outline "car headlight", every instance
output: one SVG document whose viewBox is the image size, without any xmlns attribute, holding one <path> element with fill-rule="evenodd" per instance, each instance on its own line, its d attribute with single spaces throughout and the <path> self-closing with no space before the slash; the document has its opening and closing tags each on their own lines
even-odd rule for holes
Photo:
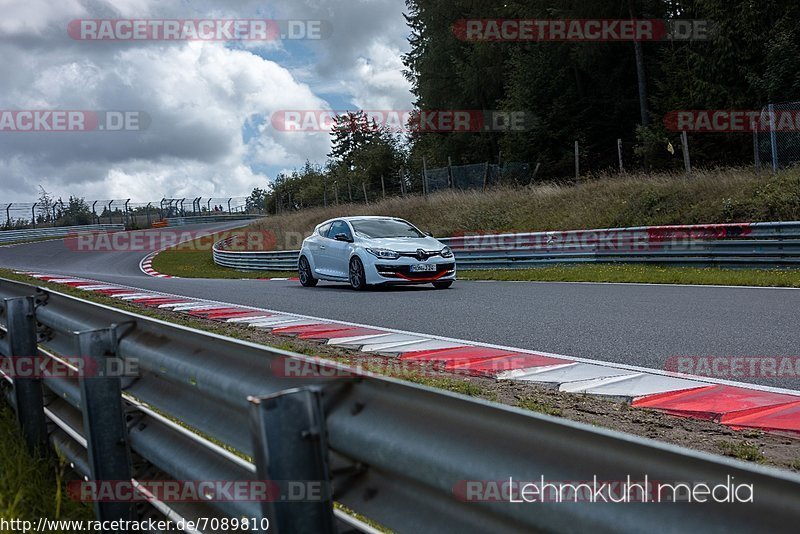
<svg viewBox="0 0 800 534">
<path fill-rule="evenodd" d="M 447 246 L 445 246 L 442 250 L 440 255 L 444 258 L 451 258 L 453 257 L 453 253 L 451 249 Z"/>
<path fill-rule="evenodd" d="M 385 249 L 366 248 L 367 252 L 379 258 L 384 259 L 397 259 L 401 256 L 396 252 L 391 250 Z"/>
</svg>

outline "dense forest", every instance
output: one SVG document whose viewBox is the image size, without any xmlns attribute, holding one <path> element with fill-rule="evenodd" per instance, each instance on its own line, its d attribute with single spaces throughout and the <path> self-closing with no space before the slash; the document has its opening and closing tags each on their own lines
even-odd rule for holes
<svg viewBox="0 0 800 534">
<path fill-rule="evenodd" d="M 411 48 L 403 59 L 415 98 L 414 106 L 421 110 L 478 110 L 525 111 L 527 118 L 525 131 L 435 132 L 418 131 L 400 136 L 376 127 L 359 134 L 353 132 L 353 124 L 367 124 L 358 115 L 342 118 L 333 133 L 333 148 L 326 163 L 306 167 L 276 181 L 273 193 L 262 192 L 271 212 L 338 201 L 358 201 L 407 188 L 418 192 L 423 156 L 429 168 L 471 163 L 509 161 L 542 163 L 539 180 L 567 177 L 573 172 L 575 140 L 580 143 L 583 170 L 599 172 L 618 166 L 617 138 L 623 140 L 624 158 L 631 169 L 670 169 L 682 165 L 680 156 L 666 148 L 679 143 L 679 135 L 665 128 L 664 117 L 674 110 L 757 110 L 770 103 L 800 100 L 800 27 L 800 4 L 795 0 L 510 0 L 501 3 L 485 0 L 406 0 Z M 665 39 L 642 42 L 509 41 L 465 39 L 454 30 L 459 20 L 520 19 L 555 20 L 604 19 L 653 19 L 667 21 L 708 21 L 711 29 L 706 40 Z M 702 166 L 751 164 L 753 160 L 753 139 L 747 134 L 702 133 L 691 136 L 692 160 Z"/>
</svg>

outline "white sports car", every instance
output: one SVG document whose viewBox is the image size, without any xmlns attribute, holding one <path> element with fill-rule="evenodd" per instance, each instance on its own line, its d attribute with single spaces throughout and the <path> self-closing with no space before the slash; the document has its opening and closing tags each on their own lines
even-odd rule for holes
<svg viewBox="0 0 800 534">
<path fill-rule="evenodd" d="M 456 267 L 454 255 L 448 247 L 404 220 L 390 217 L 346 217 L 329 220 L 317 226 L 313 234 L 303 241 L 298 264 L 299 277 L 302 286 L 313 287 L 320 280 L 347 282 L 356 290 L 362 290 L 372 285 L 395 284 L 419 284 L 432 283 L 436 289 L 448 289 L 456 279 Z"/>
</svg>

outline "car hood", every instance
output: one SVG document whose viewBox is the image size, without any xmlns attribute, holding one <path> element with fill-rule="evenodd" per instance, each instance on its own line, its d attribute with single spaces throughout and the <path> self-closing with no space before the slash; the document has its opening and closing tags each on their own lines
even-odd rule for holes
<svg viewBox="0 0 800 534">
<path fill-rule="evenodd" d="M 415 252 L 419 249 L 430 251 L 438 251 L 444 248 L 445 245 L 436 239 L 431 237 L 424 238 L 415 238 L 411 239 L 405 238 L 376 238 L 370 239 L 362 238 L 361 242 L 366 247 L 390 249 L 399 252 Z"/>
</svg>

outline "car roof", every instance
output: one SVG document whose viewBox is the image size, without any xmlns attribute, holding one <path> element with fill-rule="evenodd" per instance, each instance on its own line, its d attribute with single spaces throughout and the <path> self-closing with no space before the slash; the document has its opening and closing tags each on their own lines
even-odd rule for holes
<svg viewBox="0 0 800 534">
<path fill-rule="evenodd" d="M 335 221 L 345 221 L 350 222 L 362 220 L 399 220 L 403 221 L 405 220 L 397 217 L 387 216 L 351 216 L 347 217 L 339 217 L 327 220 L 317 226 L 321 226 Z"/>
</svg>

